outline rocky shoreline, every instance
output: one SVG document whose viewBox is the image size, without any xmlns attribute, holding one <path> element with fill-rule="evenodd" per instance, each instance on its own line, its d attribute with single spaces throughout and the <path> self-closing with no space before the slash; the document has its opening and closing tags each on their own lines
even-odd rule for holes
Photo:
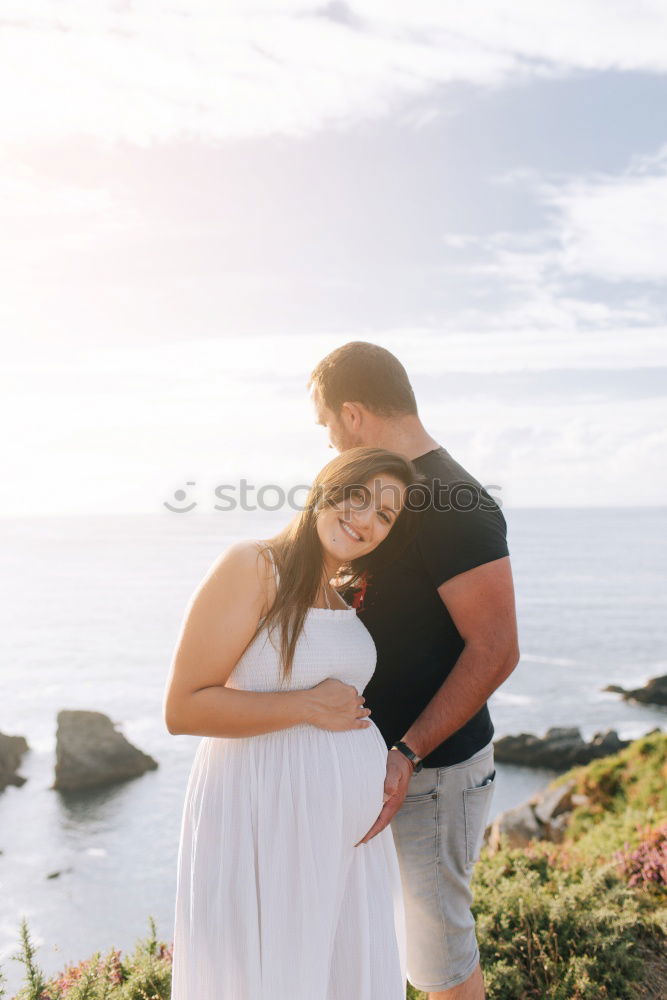
<svg viewBox="0 0 667 1000">
<path fill-rule="evenodd" d="M 503 843 L 510 848 L 526 847 L 531 842 L 537 840 L 561 843 L 564 838 L 574 808 L 590 804 L 586 795 L 576 793 L 576 782 L 571 780 L 564 783 L 552 783 L 525 803 L 519 805 L 500 814 L 487 829 L 485 839 L 491 851 L 497 851 Z"/>
<path fill-rule="evenodd" d="M 63 710 L 58 713 L 58 726 L 56 740 L 55 782 L 51 787 L 65 792 L 109 785 L 139 776 L 158 767 L 157 761 L 134 746 L 119 732 L 110 718 L 101 712 Z"/>
<path fill-rule="evenodd" d="M 591 741 L 586 743 L 579 728 L 550 728 L 543 738 L 527 733 L 499 738 L 494 745 L 495 761 L 558 771 L 566 771 L 575 766 L 588 764 L 592 761 L 618 752 L 629 745 L 629 741 L 621 740 L 615 730 L 595 734 Z"/>
<path fill-rule="evenodd" d="M 58 713 L 54 790 L 69 791 L 99 787 L 131 779 L 158 767 L 157 761 L 134 746 L 118 731 L 114 722 L 105 713 L 83 710 L 63 710 Z M 543 737 L 528 733 L 505 736 L 494 742 L 495 758 L 497 762 L 564 772 L 574 767 L 617 753 L 629 745 L 629 741 L 620 739 L 615 729 L 597 733 L 587 743 L 578 727 L 550 728 Z M 18 772 L 23 754 L 30 750 L 25 736 L 0 734 L 0 793 L 9 785 L 20 787 L 27 781 Z M 608 686 L 604 690 L 644 704 L 667 706 L 667 675 L 651 679 L 643 688 L 627 690 L 615 685 Z M 533 824 L 525 812 L 524 820 L 532 830 Z"/>
<path fill-rule="evenodd" d="M 28 780 L 16 772 L 21 764 L 22 755 L 30 749 L 24 736 L 9 735 L 0 733 L 0 792 L 10 785 L 20 787 Z"/>
<path fill-rule="evenodd" d="M 663 675 L 650 680 L 642 688 L 632 689 L 628 690 L 616 685 L 610 685 L 604 688 L 602 691 L 620 694 L 626 700 L 632 700 L 644 704 L 662 706 L 667 706 L 667 675 Z"/>
<path fill-rule="evenodd" d="M 116 728 L 116 724 L 102 712 L 79 710 L 61 710 L 57 717 L 55 776 L 51 789 L 69 792 L 105 786 L 132 779 L 158 767 L 157 761 L 134 746 Z M 30 749 L 25 737 L 0 734 L 0 792 L 10 785 L 21 787 L 27 780 L 17 773 L 23 754 Z"/>
</svg>

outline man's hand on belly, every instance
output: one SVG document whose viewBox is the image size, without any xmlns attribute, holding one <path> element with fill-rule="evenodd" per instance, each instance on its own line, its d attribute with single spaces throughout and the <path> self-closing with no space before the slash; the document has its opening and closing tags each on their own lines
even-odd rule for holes
<svg viewBox="0 0 667 1000">
<path fill-rule="evenodd" d="M 377 819 L 364 838 L 355 845 L 365 844 L 388 826 L 393 817 L 400 808 L 405 798 L 413 771 L 411 763 L 403 754 L 396 750 L 389 750 L 387 758 L 387 767 L 384 788 L 384 805 Z"/>
</svg>

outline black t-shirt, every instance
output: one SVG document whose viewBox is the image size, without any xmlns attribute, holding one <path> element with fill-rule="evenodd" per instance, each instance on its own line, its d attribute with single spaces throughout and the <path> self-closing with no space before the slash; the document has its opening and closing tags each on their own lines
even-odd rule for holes
<svg viewBox="0 0 667 1000">
<path fill-rule="evenodd" d="M 388 747 L 403 736 L 449 675 L 465 645 L 437 590 L 442 583 L 472 568 L 508 555 L 505 518 L 491 496 L 441 447 L 415 459 L 414 466 L 425 476 L 432 500 L 417 516 L 417 531 L 414 540 L 390 566 L 369 576 L 358 615 L 371 634 L 377 649 L 377 668 L 365 690 L 366 704 Z M 425 759 L 425 767 L 449 766 L 466 760 L 490 741 L 494 731 L 487 705 Z M 349 591 L 344 597 L 351 602 L 355 592 Z"/>
</svg>

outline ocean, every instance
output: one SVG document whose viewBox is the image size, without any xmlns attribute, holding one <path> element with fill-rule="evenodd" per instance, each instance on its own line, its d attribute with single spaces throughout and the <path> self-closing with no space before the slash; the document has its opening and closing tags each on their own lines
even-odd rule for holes
<svg viewBox="0 0 667 1000">
<path fill-rule="evenodd" d="M 159 514 L 0 519 L 4 570 L 0 606 L 1 732 L 26 736 L 31 749 L 20 768 L 28 783 L 0 794 L 0 962 L 10 997 L 22 981 L 22 968 L 10 958 L 17 951 L 20 918 L 25 917 L 38 948 L 37 959 L 47 974 L 113 945 L 126 951 L 148 930 L 148 915 L 154 916 L 160 938 L 171 941 L 177 853 L 183 797 L 198 738 L 169 735 L 162 720 L 162 697 L 174 647 L 189 596 L 217 556 L 233 539 L 272 535 L 285 520 L 282 515 L 164 513 Z M 607 509 L 520 509 L 506 511 L 517 596 L 522 657 L 518 668 L 490 701 L 497 736 L 521 732 L 542 733 L 551 726 L 579 726 L 586 737 L 613 727 L 626 739 L 667 723 L 665 710 L 627 703 L 600 690 L 610 682 L 632 687 L 667 671 L 664 624 L 667 619 L 667 508 Z M 49 788 L 53 781 L 56 714 L 62 708 L 107 712 L 131 741 L 158 760 L 159 770 L 111 788 L 65 795 Z M 523 801 L 552 778 L 550 773 L 499 764 L 493 813 Z"/>
</svg>

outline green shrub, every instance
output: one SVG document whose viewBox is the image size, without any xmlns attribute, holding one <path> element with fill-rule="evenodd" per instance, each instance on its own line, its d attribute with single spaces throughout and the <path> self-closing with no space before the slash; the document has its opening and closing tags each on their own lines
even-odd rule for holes
<svg viewBox="0 0 667 1000">
<path fill-rule="evenodd" d="M 646 825 L 656 826 L 667 819 L 667 734 L 656 732 L 641 738 L 616 755 L 595 761 L 585 767 L 576 768 L 563 777 L 561 781 L 573 778 L 577 784 L 576 791 L 588 798 L 590 803 L 575 810 L 568 828 L 568 841 L 577 843 L 578 850 L 593 859 L 601 857 L 611 858 L 616 851 L 628 846 L 633 847 L 641 841 Z"/>
<path fill-rule="evenodd" d="M 42 1000 L 45 990 L 46 982 L 35 960 L 36 949 L 32 942 L 26 920 L 22 919 L 20 927 L 21 950 L 15 958 L 25 966 L 25 984 L 14 1000 Z"/>
<path fill-rule="evenodd" d="M 408 985 L 406 997 L 406 1000 L 425 1000 L 427 994 L 421 992 L 416 990 L 409 984 Z"/>
<path fill-rule="evenodd" d="M 667 734 L 655 733 L 636 741 L 618 754 L 575 769 L 557 780 L 559 784 L 574 777 L 577 793 L 586 795 L 588 803 L 574 810 L 563 845 L 535 844 L 523 851 L 502 850 L 492 857 L 485 852 L 476 868 L 473 884 L 478 935 L 489 1000 L 630 1000 L 641 995 L 646 961 L 663 952 L 667 943 L 667 904 L 665 899 L 647 895 L 630 886 L 618 864 L 618 851 L 639 845 L 646 836 L 646 823 L 661 824 L 667 819 Z"/>
<path fill-rule="evenodd" d="M 123 959 L 120 951 L 112 948 L 103 960 L 98 952 L 89 959 L 68 967 L 48 982 L 36 965 L 34 949 L 25 920 L 21 925 L 21 951 L 16 958 L 26 966 L 26 983 L 13 1000 L 170 1000 L 172 952 L 170 946 L 157 940 L 155 920 L 149 916 L 150 933 L 147 938 L 140 940 L 132 953 Z"/>
<path fill-rule="evenodd" d="M 538 846 L 529 851 L 503 851 L 478 866 L 474 883 L 478 935 L 489 1000 L 631 1000 L 638 995 L 635 984 L 641 979 L 643 964 L 639 952 L 640 944 L 654 941 L 656 949 L 660 947 L 661 932 L 647 907 L 643 907 L 638 895 L 619 878 L 613 865 L 591 868 L 579 865 L 562 868 L 552 863 L 553 848 Z"/>
<path fill-rule="evenodd" d="M 155 922 L 149 918 L 151 933 L 148 938 L 139 942 L 134 951 L 128 958 L 126 964 L 127 975 L 119 989 L 118 1000 L 170 1000 L 172 952 L 170 947 L 157 941 Z"/>
</svg>

